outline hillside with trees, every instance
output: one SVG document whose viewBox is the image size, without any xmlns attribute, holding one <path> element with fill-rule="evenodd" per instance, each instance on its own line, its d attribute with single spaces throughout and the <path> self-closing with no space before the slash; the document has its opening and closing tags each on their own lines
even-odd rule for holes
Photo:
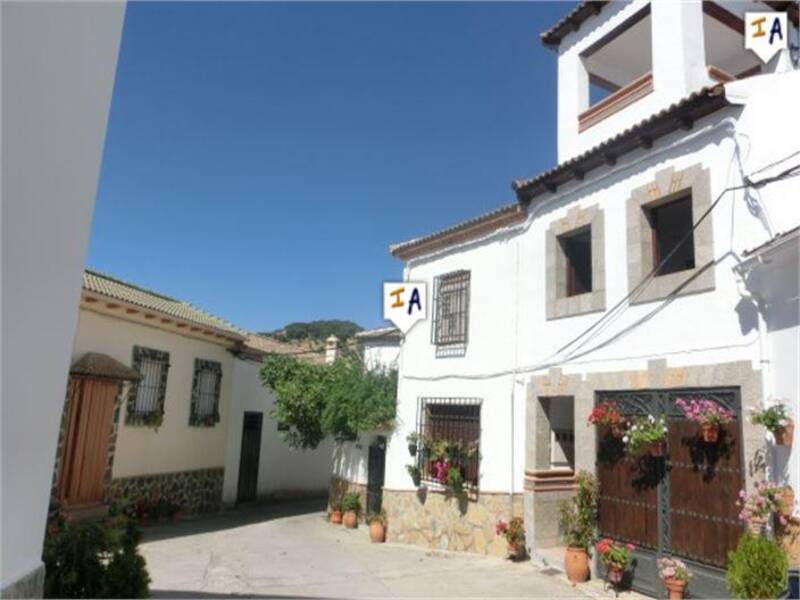
<svg viewBox="0 0 800 600">
<path fill-rule="evenodd" d="M 346 320 L 318 320 L 309 322 L 297 322 L 291 323 L 279 330 L 258 334 L 269 336 L 282 341 L 309 340 L 323 342 L 329 335 L 334 335 L 343 341 L 352 337 L 364 328 L 353 322 Z"/>
</svg>

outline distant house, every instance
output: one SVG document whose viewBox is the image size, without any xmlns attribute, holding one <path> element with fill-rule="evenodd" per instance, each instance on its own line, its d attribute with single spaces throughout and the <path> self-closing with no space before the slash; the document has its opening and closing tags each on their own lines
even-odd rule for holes
<svg viewBox="0 0 800 600">
<path fill-rule="evenodd" d="M 357 440 L 337 440 L 333 449 L 333 464 L 330 489 L 331 500 L 335 500 L 348 490 L 360 493 L 367 512 L 376 512 L 381 509 L 383 490 L 387 431 L 362 432 Z M 355 339 L 367 368 L 388 370 L 397 369 L 398 365 L 402 335 L 397 328 L 391 326 L 358 332 Z"/>
<path fill-rule="evenodd" d="M 269 417 L 270 394 L 260 385 L 257 362 L 265 350 L 256 337 L 187 303 L 87 269 L 84 274 L 77 332 L 57 451 L 52 496 L 63 508 L 79 513 L 102 512 L 109 501 L 120 500 L 147 505 L 162 497 L 189 513 L 217 511 L 226 503 L 258 499 L 259 495 L 313 491 L 324 494 L 330 458 L 329 452 L 284 455 L 276 463 L 277 429 Z M 259 459 L 264 452 L 272 454 L 269 459 Z"/>
</svg>

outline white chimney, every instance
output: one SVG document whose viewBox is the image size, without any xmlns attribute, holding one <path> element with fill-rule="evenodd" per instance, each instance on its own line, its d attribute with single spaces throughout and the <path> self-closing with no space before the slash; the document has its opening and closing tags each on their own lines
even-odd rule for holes
<svg viewBox="0 0 800 600">
<path fill-rule="evenodd" d="M 325 346 L 325 362 L 329 364 L 333 363 L 336 359 L 338 354 L 339 344 L 339 339 L 335 335 L 331 335 L 326 339 Z"/>
</svg>

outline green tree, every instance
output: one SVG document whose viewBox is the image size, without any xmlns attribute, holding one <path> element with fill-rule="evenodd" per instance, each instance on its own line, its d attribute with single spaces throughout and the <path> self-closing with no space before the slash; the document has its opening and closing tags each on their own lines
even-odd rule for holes
<svg viewBox="0 0 800 600">
<path fill-rule="evenodd" d="M 261 334 L 278 338 L 285 341 L 300 340 L 312 340 L 321 342 L 331 335 L 336 335 L 342 342 L 352 337 L 364 328 L 353 322 L 346 320 L 318 320 L 307 322 L 295 322 L 287 325 L 280 330 Z"/>
<path fill-rule="evenodd" d="M 276 401 L 272 415 L 285 429 L 282 433 L 285 442 L 293 448 L 314 449 L 328 435 L 339 439 L 354 439 L 361 432 L 388 425 L 395 418 L 397 375 L 395 371 L 368 371 L 357 358 L 347 357 L 338 360 L 331 365 L 312 364 L 287 355 L 267 355 L 261 370 L 262 383 L 275 391 Z"/>
</svg>

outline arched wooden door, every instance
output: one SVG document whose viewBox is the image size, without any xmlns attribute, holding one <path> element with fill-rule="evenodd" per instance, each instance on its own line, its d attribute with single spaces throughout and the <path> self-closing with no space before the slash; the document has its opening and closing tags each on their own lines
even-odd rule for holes
<svg viewBox="0 0 800 600">
<path fill-rule="evenodd" d="M 82 377 L 71 377 L 69 384 L 69 411 L 67 431 L 59 478 L 59 499 L 66 505 L 81 505 L 101 503 L 103 499 L 109 440 L 112 432 L 114 405 L 120 383 L 113 380 Z"/>
</svg>

